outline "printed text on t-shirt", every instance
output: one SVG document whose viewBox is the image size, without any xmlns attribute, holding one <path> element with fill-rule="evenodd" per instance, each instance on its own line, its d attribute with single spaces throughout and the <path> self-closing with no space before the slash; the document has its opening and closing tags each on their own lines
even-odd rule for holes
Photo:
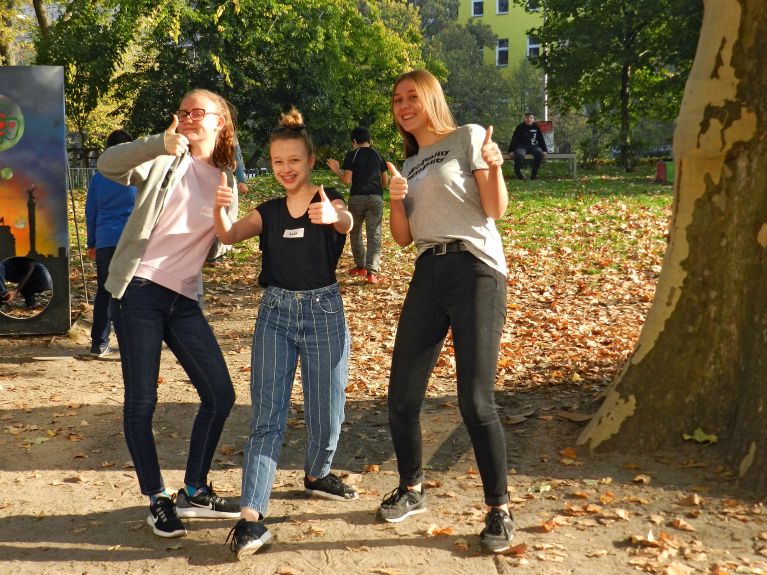
<svg viewBox="0 0 767 575">
<path fill-rule="evenodd" d="M 419 163 L 410 170 L 406 179 L 410 179 L 416 176 L 430 165 L 443 162 L 448 154 L 448 150 L 441 150 L 423 158 Z"/>
</svg>

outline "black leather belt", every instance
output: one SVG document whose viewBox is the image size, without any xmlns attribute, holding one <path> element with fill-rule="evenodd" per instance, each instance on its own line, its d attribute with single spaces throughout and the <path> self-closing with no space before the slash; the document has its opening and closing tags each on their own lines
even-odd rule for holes
<svg viewBox="0 0 767 575">
<path fill-rule="evenodd" d="M 459 240 L 451 242 L 438 244 L 428 248 L 425 253 L 435 255 L 444 255 L 448 253 L 451 253 L 463 251 L 467 251 L 467 249 L 463 242 Z"/>
</svg>

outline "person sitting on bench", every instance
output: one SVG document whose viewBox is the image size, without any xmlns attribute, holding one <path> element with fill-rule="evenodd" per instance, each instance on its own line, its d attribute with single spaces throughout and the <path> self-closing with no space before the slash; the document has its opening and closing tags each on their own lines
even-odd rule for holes
<svg viewBox="0 0 767 575">
<path fill-rule="evenodd" d="M 521 171 L 522 163 L 526 154 L 533 155 L 533 163 L 530 180 L 536 180 L 539 168 L 543 160 L 548 154 L 547 146 L 539 126 L 535 121 L 535 115 L 531 112 L 524 113 L 524 121 L 517 126 L 514 132 L 509 146 L 508 153 L 514 155 L 514 172 L 517 179 L 523 180 L 524 177 Z"/>
</svg>

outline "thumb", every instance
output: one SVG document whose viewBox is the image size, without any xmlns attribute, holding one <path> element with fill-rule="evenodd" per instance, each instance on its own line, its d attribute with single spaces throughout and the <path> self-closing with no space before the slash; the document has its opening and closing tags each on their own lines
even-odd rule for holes
<svg viewBox="0 0 767 575">
<path fill-rule="evenodd" d="M 325 195 L 324 186 L 320 185 L 319 191 L 320 201 L 322 202 L 329 201 L 329 200 L 326 194 Z"/>
<path fill-rule="evenodd" d="M 491 125 L 489 126 L 488 126 L 483 144 L 484 145 L 489 144 L 492 139 L 493 130 L 493 126 Z"/>
<path fill-rule="evenodd" d="M 178 117 L 174 114 L 172 116 L 173 119 L 171 124 L 166 130 L 166 132 L 170 132 L 175 133 L 177 127 L 179 123 Z"/>
<path fill-rule="evenodd" d="M 401 177 L 400 173 L 394 165 L 390 162 L 386 162 L 388 168 L 392 175 L 396 177 Z"/>
<path fill-rule="evenodd" d="M 225 173 L 222 170 L 220 177 L 220 186 L 225 187 L 228 185 L 227 177 Z"/>
</svg>

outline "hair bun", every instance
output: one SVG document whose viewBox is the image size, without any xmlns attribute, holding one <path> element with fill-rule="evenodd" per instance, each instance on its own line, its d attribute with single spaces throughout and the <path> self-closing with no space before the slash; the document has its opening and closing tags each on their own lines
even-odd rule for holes
<svg viewBox="0 0 767 575">
<path fill-rule="evenodd" d="M 299 129 L 304 127 L 304 123 L 302 115 L 295 107 L 291 107 L 289 111 L 280 115 L 279 124 L 283 127 L 290 129 Z"/>
</svg>

